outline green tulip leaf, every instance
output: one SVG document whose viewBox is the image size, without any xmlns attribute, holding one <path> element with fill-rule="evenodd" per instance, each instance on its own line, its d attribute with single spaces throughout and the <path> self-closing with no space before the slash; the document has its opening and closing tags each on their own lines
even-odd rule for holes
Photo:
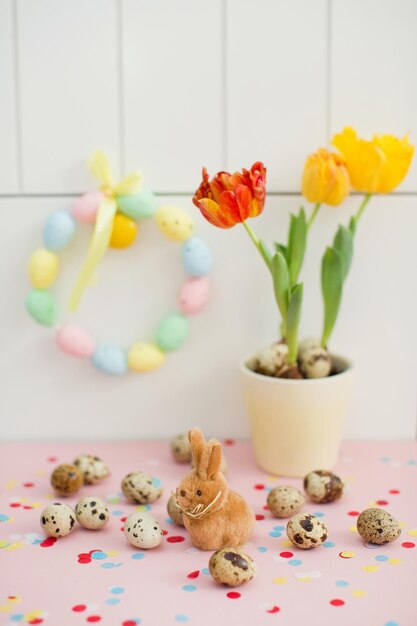
<svg viewBox="0 0 417 626">
<path fill-rule="evenodd" d="M 285 258 L 280 252 L 276 252 L 272 259 L 271 268 L 276 301 L 285 324 L 286 320 L 289 300 L 289 273 L 287 263 Z"/>
<path fill-rule="evenodd" d="M 287 253 L 286 257 L 288 262 L 290 278 L 290 284 L 293 285 L 297 282 L 298 276 L 302 266 L 306 247 L 307 231 L 307 226 L 305 213 L 302 206 L 297 217 L 292 213 L 291 218 L 288 240 Z"/>
<path fill-rule="evenodd" d="M 328 247 L 322 259 L 321 280 L 322 292 L 324 304 L 324 320 L 321 346 L 326 347 L 336 321 L 342 296 L 343 280 L 343 262 L 340 253 L 334 248 Z"/>
<path fill-rule="evenodd" d="M 345 280 L 350 268 L 351 263 L 353 254 L 353 234 L 344 225 L 339 225 L 339 227 L 333 242 L 333 248 L 339 252 L 342 261 L 343 271 L 343 280 Z"/>
<path fill-rule="evenodd" d="M 260 239 L 259 242 L 259 250 L 265 262 L 270 270 L 271 271 L 272 271 L 271 267 L 272 261 L 272 254 L 262 239 Z"/>
<path fill-rule="evenodd" d="M 356 232 L 356 222 L 354 217 L 353 215 L 350 219 L 349 224 L 349 230 L 353 236 Z"/>
<path fill-rule="evenodd" d="M 277 252 L 281 252 L 281 254 L 285 257 L 283 258 L 287 258 L 287 247 L 282 244 L 275 242 L 274 243 L 275 249 Z"/>
<path fill-rule="evenodd" d="M 287 317 L 286 329 L 287 333 L 288 353 L 288 363 L 293 364 L 296 362 L 298 350 L 298 329 L 301 316 L 301 312 L 303 296 L 303 284 L 299 283 L 290 288 L 290 294 Z"/>
</svg>

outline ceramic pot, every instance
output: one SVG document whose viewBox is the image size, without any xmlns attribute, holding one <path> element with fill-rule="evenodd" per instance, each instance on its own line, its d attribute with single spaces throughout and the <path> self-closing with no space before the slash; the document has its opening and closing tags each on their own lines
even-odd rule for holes
<svg viewBox="0 0 417 626">
<path fill-rule="evenodd" d="M 265 471 L 278 475 L 300 477 L 315 469 L 332 469 L 337 460 L 350 397 L 354 371 L 351 363 L 343 357 L 332 355 L 334 369 L 338 372 L 326 378 L 316 379 L 292 380 L 270 377 L 256 373 L 251 368 L 255 357 L 247 357 L 240 364 L 240 374 L 250 422 L 254 452 L 257 463 Z"/>
</svg>

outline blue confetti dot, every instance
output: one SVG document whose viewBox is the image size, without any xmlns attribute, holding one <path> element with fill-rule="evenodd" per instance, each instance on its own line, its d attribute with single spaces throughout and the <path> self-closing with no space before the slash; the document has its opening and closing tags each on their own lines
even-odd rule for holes
<svg viewBox="0 0 417 626">
<path fill-rule="evenodd" d="M 9 517 L 8 516 L 4 514 L 0 514 L 0 522 L 8 521 L 9 519 Z"/>
<path fill-rule="evenodd" d="M 22 621 L 24 618 L 24 614 L 14 614 L 10 616 L 11 621 L 16 622 Z"/>
<path fill-rule="evenodd" d="M 343 580 L 337 580 L 336 583 L 337 586 L 341 587 L 345 587 L 349 585 L 349 583 L 347 581 Z"/>
<path fill-rule="evenodd" d="M 174 521 L 169 517 L 165 519 L 165 522 L 170 524 L 174 524 Z"/>
<path fill-rule="evenodd" d="M 123 511 L 119 510 L 117 510 L 112 512 L 112 515 L 117 516 L 121 516 L 123 515 Z"/>
<path fill-rule="evenodd" d="M 268 550 L 268 548 L 264 546 L 258 546 L 257 548 L 258 552 L 263 553 L 267 552 Z"/>
<path fill-rule="evenodd" d="M 175 616 L 175 620 L 182 623 L 187 622 L 189 619 L 190 618 L 186 615 L 184 614 L 179 614 Z"/>
<path fill-rule="evenodd" d="M 281 537 L 282 535 L 283 534 L 279 531 L 276 531 L 274 530 L 268 533 L 270 537 Z"/>
<path fill-rule="evenodd" d="M 286 530 L 284 529 L 286 528 L 282 525 L 277 525 L 273 527 L 273 530 L 280 531 Z"/>
<path fill-rule="evenodd" d="M 292 566 L 297 566 L 302 565 L 302 561 L 297 559 L 292 559 L 288 561 L 288 564 Z"/>
<path fill-rule="evenodd" d="M 330 541 L 326 541 L 321 545 L 326 548 L 331 548 L 335 547 L 336 544 L 334 542 Z"/>
<path fill-rule="evenodd" d="M 390 461 L 390 458 L 386 456 L 382 456 L 384 457 L 380 457 L 380 461 L 384 463 L 386 463 Z"/>
<path fill-rule="evenodd" d="M 106 562 L 108 563 L 103 563 L 101 566 L 101 568 L 108 569 L 110 569 L 122 566 L 124 564 L 122 563 L 118 563 Z"/>
<path fill-rule="evenodd" d="M 144 558 L 145 556 L 146 555 L 142 552 L 138 552 L 131 555 L 131 558 L 135 560 L 140 560 Z"/>
<path fill-rule="evenodd" d="M 160 479 L 156 477 L 152 477 L 152 480 L 153 484 L 156 488 L 160 488 L 162 487 L 162 483 Z"/>
<path fill-rule="evenodd" d="M 324 513 L 320 511 L 317 511 L 313 513 L 316 517 L 324 517 Z"/>
<path fill-rule="evenodd" d="M 110 590 L 111 593 L 114 594 L 120 594 L 124 593 L 125 589 L 124 587 L 112 587 Z"/>
<path fill-rule="evenodd" d="M 413 459 L 411 459 L 407 461 L 407 465 L 413 465 L 413 466 L 417 465 L 417 460 Z M 391 623 L 395 626 L 397 625 L 393 623 L 395 622 Z"/>
<path fill-rule="evenodd" d="M 120 599 L 118 598 L 110 598 L 106 600 L 105 603 L 109 605 L 116 605 L 120 603 Z"/>
<path fill-rule="evenodd" d="M 377 555 L 375 558 L 375 560 L 382 562 L 389 560 L 389 557 L 385 555 Z"/>
<path fill-rule="evenodd" d="M 400 624 L 398 622 L 394 621 L 388 621 L 390 622 L 386 622 L 384 626 L 400 626 Z"/>
<path fill-rule="evenodd" d="M 271 492 L 273 488 L 271 487 L 265 487 L 264 490 L 268 492 Z"/>
<path fill-rule="evenodd" d="M 182 588 L 184 591 L 191 592 L 195 591 L 197 588 L 196 586 L 192 585 L 184 585 Z"/>
<path fill-rule="evenodd" d="M 91 558 L 95 560 L 99 560 L 106 559 L 108 555 L 104 552 L 94 552 L 91 554 Z"/>
<path fill-rule="evenodd" d="M 210 575 L 210 572 L 208 568 L 204 568 L 200 570 L 202 571 L 201 572 L 206 575 Z"/>
</svg>

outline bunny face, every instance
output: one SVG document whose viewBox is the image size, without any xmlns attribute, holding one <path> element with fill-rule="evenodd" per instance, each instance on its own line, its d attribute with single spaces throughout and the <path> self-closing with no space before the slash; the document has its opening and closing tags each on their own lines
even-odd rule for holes
<svg viewBox="0 0 417 626">
<path fill-rule="evenodd" d="M 199 429 L 194 429 L 189 432 L 189 437 L 194 465 L 194 470 L 183 479 L 176 491 L 177 503 L 182 510 L 189 513 L 207 511 L 213 512 L 222 508 L 227 499 L 229 489 L 226 481 L 220 470 L 222 459 L 222 453 L 221 444 L 215 440 L 210 440 L 207 444 L 202 433 Z"/>
</svg>

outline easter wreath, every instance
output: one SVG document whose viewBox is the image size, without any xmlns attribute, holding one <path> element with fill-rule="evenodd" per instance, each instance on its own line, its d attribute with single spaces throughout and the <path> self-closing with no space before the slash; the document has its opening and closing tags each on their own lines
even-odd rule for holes
<svg viewBox="0 0 417 626">
<path fill-rule="evenodd" d="M 77 199 L 70 212 L 61 210 L 50 215 L 44 226 L 43 237 L 44 246 L 33 253 L 29 261 L 28 271 L 32 288 L 26 299 L 26 309 L 39 324 L 56 329 L 56 341 L 62 351 L 75 356 L 89 358 L 97 369 L 107 374 L 120 375 L 128 371 L 145 372 L 159 368 L 165 362 L 166 353 L 174 351 L 183 344 L 188 334 L 188 316 L 200 312 L 206 304 L 209 296 L 209 282 L 208 277 L 212 264 L 211 254 L 206 242 L 193 235 L 195 227 L 193 219 L 180 208 L 173 206 L 156 207 L 156 201 L 152 192 L 142 189 L 142 174 L 134 171 L 118 184 L 114 183 L 109 163 L 105 154 L 98 150 L 89 161 L 90 172 L 101 182 L 99 189 L 85 194 Z M 109 246 L 115 248 L 126 248 L 135 241 L 137 228 L 135 221 L 153 218 L 166 238 L 181 244 L 181 256 L 183 265 L 188 278 L 179 291 L 177 306 L 179 310 L 162 319 L 157 329 L 153 342 L 134 342 L 127 351 L 116 345 L 105 343 L 96 344 L 89 332 L 78 326 L 67 324 L 62 326 L 57 323 L 58 309 L 56 299 L 49 289 L 55 281 L 59 268 L 58 252 L 64 249 L 71 241 L 75 233 L 77 221 L 95 224 L 88 251 L 67 306 L 70 311 L 77 310 L 84 291 L 90 282 L 97 266 Z"/>
</svg>

